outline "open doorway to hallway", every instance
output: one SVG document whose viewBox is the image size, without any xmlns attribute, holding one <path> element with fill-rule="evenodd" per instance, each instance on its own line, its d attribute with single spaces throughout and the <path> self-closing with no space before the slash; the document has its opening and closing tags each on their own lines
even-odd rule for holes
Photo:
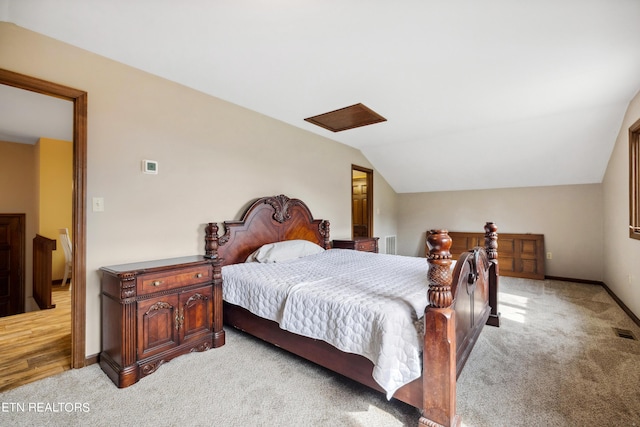
<svg viewBox="0 0 640 427">
<path fill-rule="evenodd" d="M 355 239 L 361 237 L 372 237 L 373 229 L 373 170 L 359 166 L 352 165 L 352 237 Z"/>
<path fill-rule="evenodd" d="M 58 298 L 60 305 L 64 307 L 68 297 L 68 318 L 65 322 L 70 332 L 66 353 L 67 357 L 65 365 L 72 368 L 79 368 L 85 366 L 85 329 L 86 291 L 85 287 L 86 273 L 85 258 L 86 248 L 86 198 L 87 96 L 86 92 L 6 70 L 0 68 L 0 84 L 66 100 L 73 103 L 73 178 L 72 201 L 73 269 L 72 273 L 73 283 L 72 292 L 66 292 L 65 298 Z M 9 328 L 12 334 L 24 334 L 35 333 L 31 340 L 33 344 L 39 339 L 45 340 L 55 336 L 55 332 L 37 326 L 33 322 L 29 333 L 26 326 L 21 333 Z M 27 366 L 47 359 L 46 346 L 39 350 L 39 357 L 31 358 Z M 52 309 L 43 316 L 59 315 L 61 319 L 66 319 L 63 309 L 56 313 Z M 3 375 L 10 375 L 10 371 L 3 369 Z M 64 348 L 57 353 L 65 353 Z M 3 330 L 7 332 L 7 324 Z M 27 313 L 19 316 L 25 316 L 31 313 Z M 3 332 L 0 326 L 0 334 Z M 12 366 L 17 370 L 18 366 Z"/>
</svg>

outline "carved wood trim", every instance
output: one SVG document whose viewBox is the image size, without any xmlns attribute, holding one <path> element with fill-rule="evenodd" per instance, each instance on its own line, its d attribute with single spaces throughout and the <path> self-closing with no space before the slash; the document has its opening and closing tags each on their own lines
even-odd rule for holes
<svg viewBox="0 0 640 427">
<path fill-rule="evenodd" d="M 269 204 L 274 208 L 273 219 L 280 223 L 284 223 L 286 221 L 291 219 L 289 208 L 298 205 L 305 205 L 301 200 L 297 199 L 291 199 L 285 195 L 281 194 L 270 198 L 265 199 L 265 203 Z"/>
<path fill-rule="evenodd" d="M 429 248 L 428 261 L 430 265 L 428 272 L 428 281 L 429 285 L 428 296 L 429 302 L 432 307 L 440 308 L 449 307 L 453 299 L 451 291 L 452 274 L 451 270 L 452 258 L 450 251 L 452 241 L 448 234 L 447 230 L 430 230 L 427 239 L 427 244 Z"/>
<path fill-rule="evenodd" d="M 303 201 L 282 194 L 275 196 L 263 197 L 253 202 L 238 221 L 224 221 L 224 234 L 220 235 L 218 224 L 212 222 L 207 224 L 205 228 L 205 257 L 211 259 L 221 258 L 222 265 L 232 264 L 244 261 L 249 254 L 264 244 L 294 239 L 304 239 L 314 242 L 326 249 L 330 249 L 330 225 L 329 221 L 314 219 L 308 207 Z"/>
<path fill-rule="evenodd" d="M 151 305 L 145 313 L 145 315 L 149 315 L 152 312 L 162 310 L 172 310 L 174 307 L 167 303 L 160 301 L 162 302 L 153 303 L 155 304 Z"/>
</svg>

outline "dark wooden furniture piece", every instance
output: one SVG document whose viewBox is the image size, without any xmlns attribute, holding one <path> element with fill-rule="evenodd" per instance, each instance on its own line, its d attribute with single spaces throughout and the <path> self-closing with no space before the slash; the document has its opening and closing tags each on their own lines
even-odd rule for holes
<svg viewBox="0 0 640 427">
<path fill-rule="evenodd" d="M 164 363 L 180 355 L 195 351 L 203 351 L 224 345 L 225 341 L 222 313 L 222 292 L 219 260 L 206 259 L 202 255 L 113 266 L 101 268 L 102 276 L 102 351 L 100 355 L 100 367 L 118 387 L 123 388 L 134 384 L 141 378 L 154 372 Z"/>
<path fill-rule="evenodd" d="M 350 249 L 360 251 L 378 253 L 378 237 L 361 237 L 350 240 L 332 240 L 332 247 L 335 248 Z"/>
<path fill-rule="evenodd" d="M 527 278 L 541 280 L 545 279 L 545 256 L 544 235 L 540 234 L 516 234 L 500 233 L 500 249 L 498 259 L 500 266 L 500 275 L 505 276 Z M 480 233 L 462 232 L 449 232 L 449 236 L 453 239 L 453 244 L 451 250 L 452 254 L 455 260 L 461 254 L 469 248 L 483 245 L 484 235 Z"/>
<path fill-rule="evenodd" d="M 477 248 L 462 255 L 453 270 L 450 252 L 451 240 L 445 230 L 433 230 L 428 234 L 430 271 L 424 282 L 430 304 L 425 310 L 425 328 L 422 377 L 400 388 L 393 397 L 421 409 L 420 426 L 457 426 L 462 420 L 456 413 L 456 379 L 467 359 L 485 323 L 496 326 L 500 323 L 497 308 L 498 275 L 497 252 L 497 226 L 488 222 L 485 226 L 485 247 Z M 252 203 L 239 221 L 224 221 L 224 234 L 220 235 L 217 223 L 208 223 L 205 235 L 205 256 L 227 265 L 242 262 L 255 250 L 266 243 L 303 238 L 329 249 L 329 221 L 315 219 L 304 202 L 281 195 L 258 199 Z M 225 323 L 248 333 L 379 391 L 383 391 L 372 377 L 373 363 L 364 357 L 340 351 L 326 342 L 290 333 L 279 328 L 277 323 L 257 316 L 242 308 L 225 302 L 224 315 Z"/>
<path fill-rule="evenodd" d="M 32 267 L 33 275 L 33 297 L 40 309 L 48 309 L 55 308 L 55 304 L 52 303 L 52 253 L 56 248 L 56 241 L 37 234 L 33 241 L 33 263 Z"/>
<path fill-rule="evenodd" d="M 20 214 L 0 214 L 0 317 L 24 313 L 25 305 L 25 249 L 26 243 L 25 238 L 26 214 L 22 213 Z"/>
</svg>

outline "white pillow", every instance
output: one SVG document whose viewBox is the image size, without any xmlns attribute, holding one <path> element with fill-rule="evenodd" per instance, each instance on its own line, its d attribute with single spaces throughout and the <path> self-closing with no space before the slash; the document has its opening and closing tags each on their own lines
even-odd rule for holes
<svg viewBox="0 0 640 427">
<path fill-rule="evenodd" d="M 252 262 L 269 263 L 280 262 L 322 252 L 324 248 L 312 242 L 305 240 L 288 240 L 264 245 L 252 253 L 246 260 L 246 262 Z"/>
</svg>

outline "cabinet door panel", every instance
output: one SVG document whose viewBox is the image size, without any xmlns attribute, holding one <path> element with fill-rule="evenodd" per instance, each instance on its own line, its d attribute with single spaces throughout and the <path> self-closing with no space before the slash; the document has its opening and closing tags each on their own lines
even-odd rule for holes
<svg viewBox="0 0 640 427">
<path fill-rule="evenodd" d="M 544 235 L 538 234 L 527 234 L 499 233 L 498 240 L 498 259 L 501 275 L 506 276 L 529 278 L 542 280 L 545 276 L 544 243 Z M 484 233 L 448 232 L 453 241 L 450 251 L 454 259 L 458 259 L 460 254 L 475 246 L 484 246 Z M 424 247 L 427 254 L 429 247 Z"/>
<path fill-rule="evenodd" d="M 175 321 L 179 306 L 178 301 L 178 295 L 167 295 L 138 302 L 137 318 L 138 328 L 138 359 L 142 359 L 169 349 L 178 345 L 179 336 Z"/>
<path fill-rule="evenodd" d="M 213 329 L 213 320 L 211 315 L 213 308 L 213 288 L 210 286 L 205 286 L 184 293 L 180 295 L 181 314 L 181 341 L 186 342 L 200 338 L 204 334 L 210 334 Z"/>
</svg>

